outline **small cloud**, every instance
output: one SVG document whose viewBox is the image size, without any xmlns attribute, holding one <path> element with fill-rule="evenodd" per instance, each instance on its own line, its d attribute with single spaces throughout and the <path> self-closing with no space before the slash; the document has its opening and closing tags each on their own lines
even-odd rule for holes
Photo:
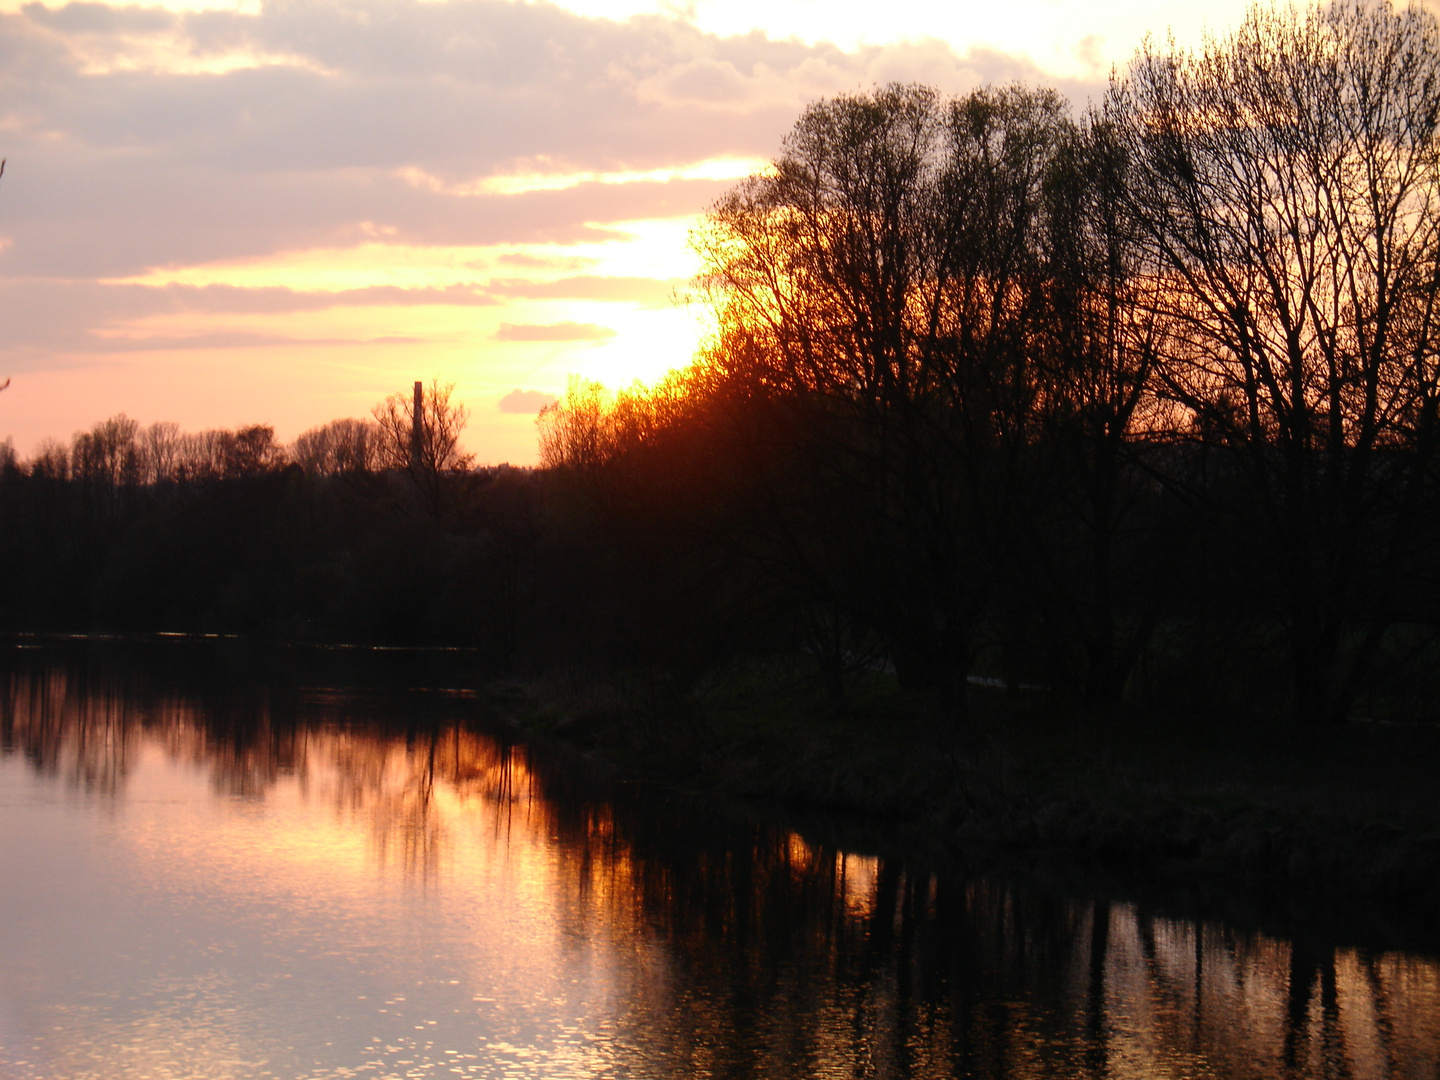
<svg viewBox="0 0 1440 1080">
<path fill-rule="evenodd" d="M 162 350 L 209 350 L 230 348 L 299 347 L 326 346 L 352 346 L 367 343 L 358 339 L 339 337 L 324 337 L 308 338 L 289 335 L 236 331 L 199 334 L 157 335 L 130 335 L 91 331 L 88 340 L 88 348 L 97 352 L 116 353 L 139 352 L 156 352 Z"/>
<path fill-rule="evenodd" d="M 611 328 L 594 324 L 569 322 L 551 324 L 520 324 L 502 323 L 494 336 L 497 341 L 543 341 L 547 342 L 604 340 L 615 336 L 617 332 Z"/>
<path fill-rule="evenodd" d="M 697 0 L 661 0 L 660 7 L 662 12 L 674 18 L 693 25 L 698 17 L 698 5 Z"/>
<path fill-rule="evenodd" d="M 536 255 L 520 252 L 509 252 L 500 255 L 497 261 L 501 264 L 526 268 L 574 270 L 581 269 L 599 262 L 598 258 L 576 257 L 560 258 Z"/>
<path fill-rule="evenodd" d="M 423 343 L 425 339 L 417 337 L 405 336 L 382 336 L 369 339 L 369 344 L 416 344 Z"/>
<path fill-rule="evenodd" d="M 536 414 L 559 399 L 554 395 L 534 390 L 523 390 L 516 388 L 499 400 L 499 410 L 506 413 L 521 414 Z"/>
<path fill-rule="evenodd" d="M 1093 75 L 1103 71 L 1104 65 L 1104 53 L 1103 48 L 1105 39 L 1101 36 L 1096 34 L 1090 34 L 1079 41 L 1073 48 L 1073 54 L 1089 71 Z"/>
<path fill-rule="evenodd" d="M 393 238 L 398 235 L 398 229 L 392 225 L 380 224 L 367 220 L 359 223 L 359 231 L 364 235 L 373 239 L 386 239 Z"/>
<path fill-rule="evenodd" d="M 510 297 L 529 299 L 580 299 L 638 303 L 653 307 L 669 307 L 673 291 L 689 283 L 687 279 L 664 279 L 618 276 L 574 276 L 541 282 L 525 279 L 501 279 L 488 282 L 486 288 L 489 293 Z"/>
<path fill-rule="evenodd" d="M 692 103 L 732 106 L 750 99 L 753 86 L 731 61 L 701 57 L 675 65 L 667 72 L 644 80 L 638 87 L 640 99 L 646 103 L 663 103 L 672 105 Z"/>
</svg>

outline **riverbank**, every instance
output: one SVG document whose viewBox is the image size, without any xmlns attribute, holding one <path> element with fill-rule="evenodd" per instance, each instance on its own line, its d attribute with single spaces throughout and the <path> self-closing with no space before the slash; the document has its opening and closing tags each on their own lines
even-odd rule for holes
<svg viewBox="0 0 1440 1080">
<path fill-rule="evenodd" d="M 399 649 L 289 644 L 250 638 L 63 636 L 13 638 L 10 655 L 50 664 L 62 652 L 81 664 L 87 680 L 132 682 L 144 670 L 158 699 L 188 694 L 239 714 L 286 716 L 319 687 L 362 686 L 380 694 L 439 688 L 435 701 L 465 701 L 463 713 L 581 760 L 584 775 L 640 780 L 741 804 L 740 812 L 779 822 L 832 847 L 957 867 L 963 876 L 992 869 L 1052 879 L 1062 892 L 1106 896 L 1194 918 L 1216 918 L 1293 938 L 1302 931 L 1367 947 L 1440 950 L 1440 791 L 1440 727 L 1361 723 L 1303 735 L 1259 717 L 1171 714 L 1136 708 L 1089 714 L 1053 704 L 1045 693 L 974 686 L 975 720 L 957 743 L 936 730 L 932 702 L 903 692 L 879 672 L 853 676 L 842 711 L 800 666 L 751 664 L 684 685 L 667 676 L 592 670 L 542 679 L 499 681 L 485 674 L 476 649 Z M 166 662 L 137 663 L 159 648 Z"/>
<path fill-rule="evenodd" d="M 769 805 L 786 813 L 839 816 L 899 842 L 967 860 L 1043 863 L 1049 872 L 1103 877 L 1121 891 L 1163 889 L 1244 895 L 1251 906 L 1347 925 L 1362 914 L 1382 938 L 1430 927 L 1440 894 L 1440 728 L 1363 722 L 1305 734 L 1252 718 L 1163 716 L 1122 709 L 1089 714 L 1050 705 L 1043 694 L 975 687 L 975 719 L 958 742 L 938 733 L 928 701 L 902 692 L 881 676 L 853 684 L 845 710 L 839 711 L 804 679 L 768 668 L 678 691 L 661 681 L 575 678 L 492 687 L 487 708 L 530 738 L 559 742 L 604 768 L 634 777 Z"/>
</svg>

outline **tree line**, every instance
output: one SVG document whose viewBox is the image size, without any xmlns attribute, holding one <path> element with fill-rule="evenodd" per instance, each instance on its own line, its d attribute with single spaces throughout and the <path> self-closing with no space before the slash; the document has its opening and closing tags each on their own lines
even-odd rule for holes
<svg viewBox="0 0 1440 1080">
<path fill-rule="evenodd" d="M 276 442 L 272 426 L 262 424 L 184 433 L 176 422 L 156 422 L 144 427 L 121 412 L 73 436 L 69 444 L 45 438 L 27 461 L 21 462 L 8 442 L 0 450 L 0 463 L 12 474 L 20 472 L 42 479 L 96 483 L 125 487 L 253 476 L 294 464 L 311 476 L 331 476 L 345 473 L 411 469 L 411 437 L 414 409 L 404 393 L 394 393 L 375 406 L 371 419 L 340 419 L 309 429 L 287 446 Z M 459 471 L 472 465 L 474 458 L 460 449 L 459 439 L 469 414 L 463 403 L 452 403 L 453 385 L 433 380 L 422 392 L 422 465 L 427 472 Z"/>
<path fill-rule="evenodd" d="M 0 581 L 0 618 L 13 627 L 228 630 L 361 640 L 468 644 L 499 670 L 640 670 L 678 696 L 733 660 L 786 657 L 842 710 L 859 680 L 893 678 L 963 730 L 979 683 L 1038 688 L 1048 699 L 1108 707 L 1122 699 L 1263 712 L 1322 727 L 1358 716 L 1429 718 L 1440 616 L 1436 299 L 1440 292 L 1440 29 L 1423 9 L 1348 2 L 1318 8 L 1254 7 L 1237 31 L 1193 53 L 1147 43 L 1083 116 L 1052 90 L 1007 85 L 950 98 L 928 87 L 895 85 L 819 101 L 805 110 L 770 168 L 740 183 L 712 207 L 694 241 L 705 267 L 695 286 L 717 327 L 694 361 L 657 383 L 615 393 L 580 382 L 539 418 L 541 469 L 476 469 L 458 447 L 465 414 L 435 382 L 425 393 L 424 445 L 416 457 L 407 395 L 394 394 L 365 420 L 335 420 L 281 447 L 266 426 L 193 434 L 118 417 L 0 468 L 0 554 L 21 572 Z"/>
<path fill-rule="evenodd" d="M 708 568 L 740 576 L 791 624 L 790 639 L 818 657 L 838 695 L 848 666 L 891 665 L 903 683 L 932 690 L 953 722 L 963 725 L 977 672 L 1033 681 L 1095 704 L 1112 702 L 1168 663 L 1239 681 L 1302 724 L 1333 725 L 1388 693 L 1405 658 L 1430 657 L 1436 618 L 1437 296 L 1440 292 L 1440 32 L 1426 11 L 1347 1 L 1321 8 L 1253 7 L 1238 30 L 1193 52 L 1145 43 L 1102 101 L 1077 119 L 1055 91 L 1011 85 L 950 98 L 924 86 L 893 86 L 818 102 L 805 110 L 770 169 L 741 183 L 712 208 L 695 242 L 705 268 L 698 285 L 719 327 L 697 362 L 659 386 L 606 396 L 580 385 L 541 418 L 544 464 L 572 474 L 625 522 L 651 516 L 722 529 Z"/>
<path fill-rule="evenodd" d="M 420 454 L 412 458 L 412 396 L 396 392 L 375 407 L 370 418 L 333 420 L 281 445 L 267 424 L 188 433 L 168 421 L 146 426 L 120 414 L 75 434 L 67 445 L 49 439 L 24 461 L 6 444 L 0 458 L 0 557 L 11 571 L 0 578 L 0 624 L 12 630 L 121 630 L 231 632 L 400 643 L 481 642 L 466 603 L 483 612 L 491 578 L 504 572 L 503 563 L 479 576 L 466 568 L 495 554 L 494 532 L 480 535 L 489 505 L 526 480 L 524 470 L 476 469 L 459 441 L 468 414 L 447 385 L 434 380 L 422 393 Z"/>
</svg>

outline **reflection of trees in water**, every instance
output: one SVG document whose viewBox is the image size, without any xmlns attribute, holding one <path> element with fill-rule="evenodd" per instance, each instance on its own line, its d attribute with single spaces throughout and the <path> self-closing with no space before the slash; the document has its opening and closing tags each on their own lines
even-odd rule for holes
<svg viewBox="0 0 1440 1080">
<path fill-rule="evenodd" d="M 1130 905 L 1074 898 L 1000 879 L 918 871 L 896 859 L 849 855 L 654 788 L 621 785 L 602 797 L 575 769 L 455 723 L 458 702 L 446 697 L 297 689 L 281 681 L 263 689 L 144 680 L 132 672 L 57 663 L 12 666 L 0 695 L 0 751 L 23 754 L 35 769 L 89 792 L 117 794 L 146 745 L 208 770 L 216 790 L 233 797 L 266 798 L 288 777 L 311 799 L 370 830 L 377 858 L 426 881 L 441 867 L 458 830 L 480 827 L 511 843 L 547 847 L 563 941 L 606 941 L 619 1005 L 607 1043 L 621 1072 L 699 1076 L 1048 1077 L 1434 1077 L 1440 1073 L 1440 966 L 1430 960 L 1360 951 L 1302 938 L 1291 943 L 1218 925 L 1170 918 Z"/>
<path fill-rule="evenodd" d="M 264 695 L 205 702 L 166 690 L 142 691 L 97 671 L 59 665 L 7 671 L 0 701 L 0 750 L 21 752 L 37 771 L 91 794 L 118 795 L 135 764 L 143 741 L 158 745 L 173 759 L 208 768 L 217 791 L 239 797 L 261 797 L 281 776 L 303 768 L 303 750 L 292 723 L 275 722 Z"/>
<path fill-rule="evenodd" d="M 457 702 L 442 695 L 352 692 L 196 678 L 181 680 L 133 668 L 46 658 L 19 664 L 12 658 L 0 692 L 0 752 L 20 752 L 37 771 L 92 795 L 118 796 L 147 744 L 174 760 L 208 771 L 213 789 L 228 797 L 259 800 L 268 797 L 282 779 L 293 778 L 304 797 L 329 802 L 341 816 L 368 823 L 377 857 L 426 878 L 438 867 L 448 835 L 444 816 L 435 812 L 437 785 L 452 794 L 506 806 L 516 791 L 515 763 L 508 748 L 454 723 Z"/>
<path fill-rule="evenodd" d="M 20 752 L 40 774 L 60 778 L 68 785 L 96 794 L 113 795 L 121 788 L 136 750 L 139 727 L 134 706 L 126 698 L 94 691 L 63 668 L 51 668 L 32 673 L 11 674 L 0 701 L 0 753 Z"/>
<path fill-rule="evenodd" d="M 311 780 L 328 786 L 327 796 L 340 812 L 369 822 L 378 860 L 399 865 L 407 874 L 427 880 L 434 877 L 441 864 L 458 813 L 468 804 L 482 803 L 487 818 L 500 825 L 516 800 L 529 799 L 533 791 L 522 760 L 509 745 L 452 722 L 396 735 L 379 728 L 331 727 L 309 732 L 310 758 L 324 764 L 311 771 Z"/>
<path fill-rule="evenodd" d="M 1133 905 L 1070 898 L 1001 879 L 911 871 L 900 860 L 847 855 L 653 791 L 618 796 L 610 808 L 555 800 L 550 812 L 567 854 L 561 882 L 569 916 L 631 956 L 618 995 L 630 1008 L 620 1019 L 617 1044 L 673 1075 L 944 1077 L 1434 1077 L 1440 1069 L 1440 965 L 1428 960 L 1280 940 L 1215 924 L 1167 917 Z"/>
<path fill-rule="evenodd" d="M 656 1053 L 655 1033 L 664 1033 L 670 1068 L 678 1074 L 936 1077 L 1434 1077 L 1440 1067 L 1440 969 L 1433 961 L 1284 942 L 1211 924 L 1165 918 L 1134 906 L 1068 899 L 1004 882 L 910 873 L 895 860 L 862 860 L 735 826 L 733 846 L 675 859 L 655 826 L 686 816 L 660 813 L 616 828 L 634 843 L 605 842 L 618 883 L 576 885 L 572 901 L 639 951 L 656 942 L 664 948 L 663 993 L 654 992 L 655 964 L 636 964 L 626 1042 Z M 865 867 L 863 903 L 845 891 L 857 868 Z M 592 853 L 585 869 L 598 873 Z"/>
<path fill-rule="evenodd" d="M 10 655 L 0 678 L 0 751 L 21 752 L 40 773 L 61 778 L 70 786 L 97 795 L 118 795 L 135 764 L 143 741 L 158 746 L 173 759 L 207 769 L 217 791 L 233 797 L 261 798 L 281 776 L 304 770 L 304 747 L 297 737 L 293 694 L 260 686 L 212 682 L 178 662 L 173 670 L 166 664 L 159 672 L 85 656 L 38 650 Z"/>
</svg>

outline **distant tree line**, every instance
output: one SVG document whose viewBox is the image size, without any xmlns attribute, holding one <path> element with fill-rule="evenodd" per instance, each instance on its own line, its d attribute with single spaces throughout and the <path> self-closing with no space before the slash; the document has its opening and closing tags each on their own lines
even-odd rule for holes
<svg viewBox="0 0 1440 1080">
<path fill-rule="evenodd" d="M 255 476 L 294 463 L 311 476 L 332 476 L 346 473 L 410 469 L 413 410 L 409 396 L 395 392 L 375 407 L 372 419 L 341 419 L 307 430 L 288 446 L 276 443 L 272 426 L 255 424 L 232 430 L 214 429 L 196 433 L 182 432 L 174 422 L 158 422 L 145 427 L 121 413 L 73 436 L 69 445 L 46 438 L 22 469 L 9 443 L 3 453 L 8 469 L 48 479 L 103 483 L 118 487 Z M 454 386 L 434 381 L 422 391 L 422 467 L 427 474 L 463 470 L 474 461 L 459 448 L 459 437 L 469 416 L 465 406 L 450 401 Z"/>
<path fill-rule="evenodd" d="M 375 407 L 372 418 L 338 420 L 306 432 L 286 447 L 266 424 L 188 434 L 171 422 L 142 426 L 121 414 L 76 434 L 68 445 L 47 440 L 25 461 L 8 448 L 0 463 L 0 555 L 9 571 L 0 578 L 0 621 L 11 629 L 243 632 L 354 640 L 476 644 L 507 629 L 486 596 L 512 591 L 513 561 L 496 554 L 508 541 L 486 523 L 491 504 L 524 497 L 525 470 L 476 470 L 458 443 L 467 410 L 451 400 L 451 387 L 435 382 L 423 391 L 422 457 L 411 462 L 411 395 L 397 393 Z"/>
</svg>

